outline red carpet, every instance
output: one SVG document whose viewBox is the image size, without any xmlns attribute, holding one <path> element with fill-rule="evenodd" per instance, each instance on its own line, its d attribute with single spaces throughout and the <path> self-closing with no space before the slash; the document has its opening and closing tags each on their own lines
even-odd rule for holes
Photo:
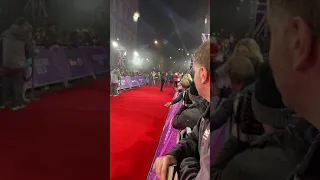
<svg viewBox="0 0 320 180">
<path fill-rule="evenodd" d="M 159 92 L 159 87 L 143 87 L 126 91 L 116 97 L 112 97 L 110 100 L 110 106 L 111 128 L 110 141 L 111 151 L 110 155 L 111 177 L 112 180 L 142 180 L 146 179 L 150 164 L 151 164 L 162 130 L 169 108 L 164 107 L 165 102 L 170 101 L 174 94 L 173 90 L 169 88 L 165 89 L 163 93 Z"/>
<path fill-rule="evenodd" d="M 39 101 L 33 102 L 24 109 L 16 112 L 4 111 L 0 110 L 0 180 L 102 180 L 109 179 L 108 169 L 109 151 L 108 141 L 109 123 L 109 94 L 107 81 L 95 81 L 89 84 L 81 85 L 77 87 L 48 94 L 41 97 Z M 125 136 L 124 134 L 118 134 L 118 137 Z M 160 134 L 158 129 L 154 134 Z M 119 118 L 118 120 L 125 122 L 125 120 Z M 130 139 L 125 142 L 130 143 Z"/>
</svg>

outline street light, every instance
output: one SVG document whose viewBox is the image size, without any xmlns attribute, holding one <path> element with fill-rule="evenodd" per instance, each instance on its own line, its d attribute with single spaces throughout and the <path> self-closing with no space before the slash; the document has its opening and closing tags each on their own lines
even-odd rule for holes
<svg viewBox="0 0 320 180">
<path fill-rule="evenodd" d="M 138 52 L 135 51 L 134 54 L 135 57 L 139 56 Z"/>
<path fill-rule="evenodd" d="M 137 12 L 134 12 L 133 19 L 134 22 L 137 22 L 140 16 L 139 12 L 135 11 Z"/>
<path fill-rule="evenodd" d="M 172 59 L 172 57 L 169 58 Z"/>
<path fill-rule="evenodd" d="M 113 44 L 113 47 L 117 48 L 119 46 L 117 42 L 113 41 L 112 46 Z"/>
<path fill-rule="evenodd" d="M 117 38 L 117 41 L 119 41 L 119 38 Z"/>
<path fill-rule="evenodd" d="M 189 53 L 187 53 L 187 56 L 189 56 Z"/>
</svg>

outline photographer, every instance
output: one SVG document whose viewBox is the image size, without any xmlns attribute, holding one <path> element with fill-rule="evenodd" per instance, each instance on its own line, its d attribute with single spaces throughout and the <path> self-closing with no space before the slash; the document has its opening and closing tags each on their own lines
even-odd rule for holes
<svg viewBox="0 0 320 180">
<path fill-rule="evenodd" d="M 258 79 L 253 86 L 247 88 L 241 92 L 241 96 L 237 100 L 236 106 L 237 111 L 234 117 L 235 123 L 232 129 L 232 134 L 225 144 L 216 161 L 211 162 L 211 179 L 216 180 L 244 180 L 242 179 L 251 180 L 271 180 L 285 179 L 297 164 L 299 158 L 288 158 L 288 156 L 299 157 L 295 155 L 299 152 L 292 149 L 288 149 L 290 140 L 281 135 L 287 125 L 293 124 L 299 119 L 295 117 L 293 111 L 289 110 L 282 102 L 282 98 L 276 87 L 271 70 L 267 63 L 261 69 Z M 299 137 L 294 141 L 300 145 L 306 145 Z M 261 136 L 253 142 L 251 137 L 255 136 Z M 302 146 L 298 150 L 307 149 Z M 284 139 L 286 143 L 283 143 Z"/>
</svg>

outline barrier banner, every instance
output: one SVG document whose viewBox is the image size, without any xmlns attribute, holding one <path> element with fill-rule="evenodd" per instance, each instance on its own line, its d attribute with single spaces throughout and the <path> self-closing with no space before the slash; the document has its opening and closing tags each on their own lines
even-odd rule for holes
<svg viewBox="0 0 320 180">
<path fill-rule="evenodd" d="M 91 66 L 92 65 L 89 65 L 87 61 L 84 57 L 82 51 L 82 49 L 74 48 L 65 48 L 65 53 L 69 66 L 71 74 L 71 78 L 73 79 L 81 77 L 88 76 L 92 75 L 92 71 L 89 70 Z M 90 61 L 89 62 L 90 64 Z"/>
<path fill-rule="evenodd" d="M 49 49 L 39 47 L 39 53 L 33 61 L 34 65 L 34 71 L 33 75 L 34 83 L 34 87 L 35 87 L 62 82 L 69 80 L 92 75 L 98 73 L 108 72 L 109 69 L 108 56 L 106 52 L 103 48 L 99 47 L 90 47 L 72 48 L 74 49 L 68 48 L 55 46 Z M 31 87 L 31 80 L 25 84 L 27 89 Z"/>
<path fill-rule="evenodd" d="M 68 73 L 62 68 L 60 67 L 65 67 L 68 65 L 64 61 L 65 58 L 62 57 L 60 60 L 60 58 L 53 60 L 52 56 L 51 55 L 53 50 L 45 49 L 41 49 L 41 50 L 37 56 L 33 61 L 34 65 L 34 75 L 33 75 L 35 86 L 40 86 L 55 83 L 64 81 Z"/>
<path fill-rule="evenodd" d="M 97 74 L 103 73 L 108 71 L 109 69 L 108 55 L 106 51 L 102 48 L 98 47 L 92 48 L 88 47 L 90 48 L 86 48 L 83 54 L 86 60 L 87 59 L 90 63 L 91 61 L 91 68 L 94 73 Z"/>
<path fill-rule="evenodd" d="M 120 89 L 125 89 L 130 88 L 130 87 L 125 78 L 125 77 L 122 76 L 121 79 Z"/>
<path fill-rule="evenodd" d="M 136 87 L 140 85 L 138 84 L 136 76 L 133 77 L 131 77 L 132 85 L 132 87 Z"/>
<path fill-rule="evenodd" d="M 132 86 L 132 81 L 130 76 L 126 76 L 125 79 L 126 83 L 128 86 L 128 88 L 131 88 Z"/>
<path fill-rule="evenodd" d="M 137 79 L 140 85 L 144 85 L 145 84 L 145 80 L 144 76 L 137 76 Z"/>
<path fill-rule="evenodd" d="M 179 136 L 179 131 L 173 128 L 171 124 L 172 121 L 175 115 L 181 106 L 180 103 L 174 104 L 176 105 L 171 106 L 170 111 L 166 120 L 161 137 L 152 163 L 150 167 L 149 173 L 147 179 L 148 180 L 158 180 L 158 179 L 155 172 L 154 172 L 152 168 L 155 160 L 158 157 L 160 157 L 164 155 L 170 151 L 170 149 L 176 145 L 178 134 Z M 174 99 L 177 95 L 177 92 L 176 95 L 175 94 Z"/>
</svg>

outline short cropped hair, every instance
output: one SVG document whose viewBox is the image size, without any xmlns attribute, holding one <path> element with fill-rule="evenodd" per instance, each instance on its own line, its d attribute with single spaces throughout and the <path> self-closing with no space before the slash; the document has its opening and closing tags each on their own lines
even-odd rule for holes
<svg viewBox="0 0 320 180">
<path fill-rule="evenodd" d="M 232 83 L 237 84 L 245 84 L 249 83 L 255 79 L 256 73 L 253 66 L 251 62 L 247 57 L 241 56 L 233 56 L 229 58 L 229 59 L 226 63 L 226 71 Z"/>
<path fill-rule="evenodd" d="M 210 72 L 210 41 L 208 41 L 210 40 L 206 41 L 200 46 L 195 54 L 194 59 L 194 64 L 200 65 L 203 66 Z"/>
<path fill-rule="evenodd" d="M 186 89 L 190 87 L 191 86 L 191 82 L 187 79 L 186 80 L 185 78 L 181 80 L 180 83 L 182 87 Z"/>
<path fill-rule="evenodd" d="M 291 17 L 300 17 L 304 19 L 310 26 L 310 27 L 315 34 L 319 37 L 320 35 L 320 21 L 319 23 L 320 15 L 320 1 L 318 0 L 268 0 L 269 9 L 273 11 L 278 8 L 278 9 L 286 11 L 287 14 Z M 283 11 L 279 11 L 277 12 L 283 13 Z"/>
</svg>

